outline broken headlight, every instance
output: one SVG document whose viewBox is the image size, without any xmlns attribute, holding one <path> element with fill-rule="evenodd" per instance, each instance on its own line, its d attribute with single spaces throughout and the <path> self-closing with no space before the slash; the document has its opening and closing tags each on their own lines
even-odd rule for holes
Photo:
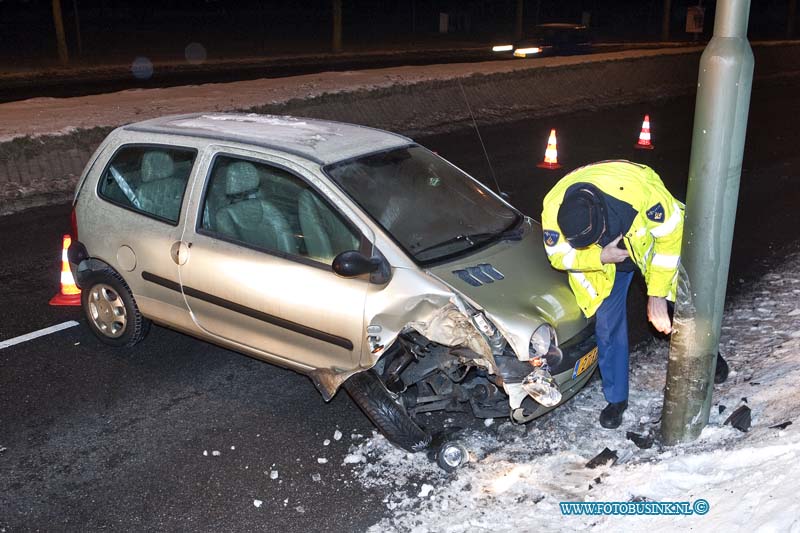
<svg viewBox="0 0 800 533">
<path fill-rule="evenodd" d="M 548 353 L 553 345 L 557 345 L 556 332 L 550 324 L 544 323 L 535 330 L 530 340 L 529 351 L 531 358 L 542 357 Z"/>
<path fill-rule="evenodd" d="M 539 360 L 546 363 L 551 367 L 558 365 L 563 357 L 560 349 L 558 348 L 557 337 L 555 330 L 550 324 L 544 323 L 537 328 L 531 337 L 529 347 L 529 355 L 531 361 Z"/>
</svg>

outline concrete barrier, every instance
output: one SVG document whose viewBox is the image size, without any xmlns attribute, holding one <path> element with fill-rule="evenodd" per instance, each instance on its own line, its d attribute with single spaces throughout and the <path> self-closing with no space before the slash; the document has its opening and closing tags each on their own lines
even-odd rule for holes
<svg viewBox="0 0 800 533">
<path fill-rule="evenodd" d="M 44 99 L 0 105 L 0 118 L 7 109 L 9 120 L 0 119 L 5 129 L 0 129 L 0 212 L 2 214 L 69 199 L 77 179 L 91 153 L 110 130 L 119 125 L 164 114 L 198 111 L 241 111 L 314 117 L 364 124 L 413 136 L 462 128 L 471 122 L 470 109 L 479 123 L 492 123 L 651 101 L 692 93 L 695 89 L 701 48 L 617 52 L 576 57 L 369 70 L 356 73 L 325 73 L 316 75 L 209 86 L 134 91 L 67 99 Z M 800 75 L 800 42 L 779 42 L 754 45 L 757 81 Z M 27 104 L 36 114 L 27 122 L 18 119 Z M 36 117 L 50 117 L 50 121 L 36 122 Z M 77 113 L 72 120 L 68 112 Z"/>
</svg>

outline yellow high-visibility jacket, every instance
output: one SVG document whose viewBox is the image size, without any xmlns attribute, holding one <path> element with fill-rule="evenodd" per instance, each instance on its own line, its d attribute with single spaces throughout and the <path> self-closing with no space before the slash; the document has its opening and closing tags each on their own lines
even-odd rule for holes
<svg viewBox="0 0 800 533">
<path fill-rule="evenodd" d="M 684 205 L 670 194 L 657 174 L 647 166 L 621 160 L 600 162 L 582 167 L 564 176 L 546 196 L 543 202 L 542 223 L 545 249 L 553 268 L 568 271 L 570 285 L 582 310 L 587 317 L 592 316 L 605 298 L 609 295 L 613 286 L 616 270 L 615 264 L 602 264 L 600 260 L 601 246 L 596 244 L 580 249 L 571 248 L 557 222 L 557 215 L 565 193 L 575 183 L 591 183 L 605 193 L 629 204 L 638 212 L 630 228 L 623 237 L 631 258 L 643 274 L 646 282 L 648 295 L 675 300 L 684 218 Z"/>
</svg>

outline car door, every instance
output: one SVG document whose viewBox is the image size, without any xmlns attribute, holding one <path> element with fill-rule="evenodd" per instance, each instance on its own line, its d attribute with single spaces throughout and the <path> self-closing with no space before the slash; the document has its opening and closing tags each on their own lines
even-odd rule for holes
<svg viewBox="0 0 800 533">
<path fill-rule="evenodd" d="M 323 181 L 312 172 L 287 159 L 239 150 L 220 148 L 212 155 L 206 185 L 198 192 L 194 221 L 187 220 L 183 241 L 187 254 L 180 267 L 181 284 L 188 306 L 197 325 L 210 335 L 259 353 L 275 362 L 303 370 L 322 368 L 347 369 L 357 367 L 364 338 L 364 305 L 369 282 L 368 277 L 342 278 L 331 270 L 332 259 L 340 252 L 368 247 L 373 239 L 357 229 L 330 200 Z"/>
</svg>

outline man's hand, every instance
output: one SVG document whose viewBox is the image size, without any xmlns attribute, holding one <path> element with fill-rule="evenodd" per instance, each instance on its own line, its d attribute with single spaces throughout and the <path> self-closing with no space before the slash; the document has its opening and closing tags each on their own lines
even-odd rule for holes
<svg viewBox="0 0 800 533">
<path fill-rule="evenodd" d="M 656 330 L 665 334 L 668 334 L 672 332 L 672 325 L 668 314 L 667 301 L 664 297 L 648 296 L 647 313 L 649 321 L 652 323 Z"/>
<path fill-rule="evenodd" d="M 618 242 L 622 239 L 622 235 L 619 235 L 616 239 L 612 241 L 602 249 L 600 259 L 602 264 L 620 263 L 630 256 L 627 250 L 618 248 Z"/>
</svg>

